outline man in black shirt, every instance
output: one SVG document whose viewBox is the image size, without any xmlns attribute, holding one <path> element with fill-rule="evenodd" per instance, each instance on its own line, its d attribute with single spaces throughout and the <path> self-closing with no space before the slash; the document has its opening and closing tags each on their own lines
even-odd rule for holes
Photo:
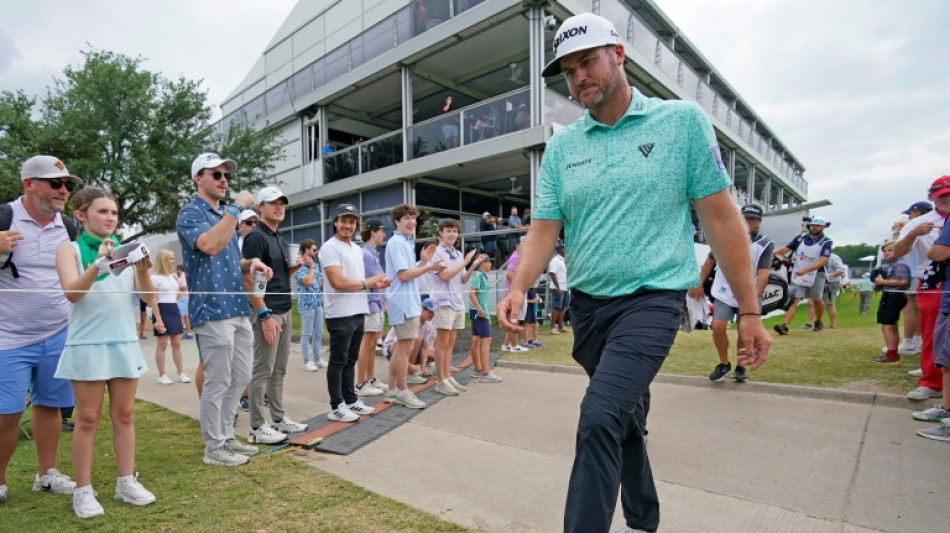
<svg viewBox="0 0 950 533">
<path fill-rule="evenodd" d="M 243 257 L 249 259 L 257 258 L 273 270 L 273 277 L 268 281 L 264 298 L 248 296 L 253 309 L 254 351 L 252 375 L 249 387 L 250 419 L 250 430 L 249 443 L 276 444 L 286 439 L 288 433 L 298 433 L 306 430 L 308 426 L 293 421 L 285 416 L 283 405 L 283 384 L 289 356 L 292 331 L 290 284 L 291 275 L 299 266 L 297 257 L 290 257 L 287 246 L 278 229 L 279 225 L 284 219 L 288 199 L 277 187 L 266 187 L 256 194 L 260 221 L 245 238 L 242 251 Z M 269 406 L 273 424 L 266 423 L 263 412 L 265 391 L 269 399 Z"/>
</svg>

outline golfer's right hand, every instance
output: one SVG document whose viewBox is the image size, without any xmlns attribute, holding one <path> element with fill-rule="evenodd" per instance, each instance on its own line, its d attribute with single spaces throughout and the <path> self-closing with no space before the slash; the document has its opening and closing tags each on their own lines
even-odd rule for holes
<svg viewBox="0 0 950 533">
<path fill-rule="evenodd" d="M 508 294 L 498 305 L 496 309 L 496 313 L 500 324 L 504 329 L 511 331 L 520 331 L 524 329 L 518 325 L 518 320 L 521 309 L 524 303 L 524 293 L 516 289 L 511 289 Z"/>
</svg>

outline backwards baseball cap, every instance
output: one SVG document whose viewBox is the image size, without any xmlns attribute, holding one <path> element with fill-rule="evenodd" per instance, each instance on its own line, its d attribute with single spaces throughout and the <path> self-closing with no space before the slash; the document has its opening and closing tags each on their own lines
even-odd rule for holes
<svg viewBox="0 0 950 533">
<path fill-rule="evenodd" d="M 907 209 L 901 212 L 904 214 L 909 214 L 910 211 L 918 211 L 922 213 L 926 213 L 930 212 L 933 208 L 932 204 L 926 201 L 920 201 L 914 203 Z"/>
<path fill-rule="evenodd" d="M 557 243 L 556 246 L 555 250 L 558 251 L 560 251 L 564 249 L 564 244 L 562 243 Z"/>
<path fill-rule="evenodd" d="M 823 217 L 819 216 L 812 216 L 808 223 L 809 226 L 814 225 L 818 225 L 827 227 L 830 226 L 830 222 L 827 222 Z"/>
<path fill-rule="evenodd" d="M 936 197 L 941 197 L 949 193 L 950 193 L 950 175 L 946 175 L 936 179 L 931 185 L 929 189 L 929 193 Z"/>
<path fill-rule="evenodd" d="M 422 307 L 430 311 L 434 311 L 434 302 L 432 298 L 425 298 L 422 302 Z"/>
<path fill-rule="evenodd" d="M 372 231 L 384 228 L 384 226 L 381 220 L 376 218 L 365 220 L 363 224 L 364 229 L 368 229 Z"/>
<path fill-rule="evenodd" d="M 25 161 L 21 167 L 21 181 L 27 179 L 48 179 L 63 178 L 76 185 L 82 185 L 83 181 L 78 177 L 70 174 L 65 166 L 58 158 L 47 155 L 40 155 L 29 158 Z"/>
<path fill-rule="evenodd" d="M 237 170 L 237 165 L 233 160 L 221 158 L 218 154 L 212 153 L 203 153 L 194 160 L 191 166 L 191 176 L 193 177 L 197 175 L 203 170 L 209 168 L 215 168 L 223 164 L 226 165 L 227 170 L 230 172 Z"/>
<path fill-rule="evenodd" d="M 259 204 L 266 202 L 273 202 L 277 200 L 283 200 L 285 206 L 289 204 L 289 199 L 277 187 L 269 186 L 259 190 L 255 198 L 256 203 Z"/>
<path fill-rule="evenodd" d="M 338 206 L 333 220 L 335 221 L 342 216 L 353 216 L 354 218 L 358 218 L 358 212 L 356 208 L 351 204 L 345 203 Z"/>
<path fill-rule="evenodd" d="M 244 222 L 251 218 L 257 218 L 258 216 L 256 212 L 250 209 L 245 209 L 247 210 L 242 211 L 239 217 L 239 222 Z"/>
<path fill-rule="evenodd" d="M 560 59 L 572 53 L 593 48 L 620 43 L 620 37 L 612 23 L 605 18 L 589 13 L 583 13 L 567 18 L 556 32 L 552 47 L 554 58 L 543 68 L 542 75 L 546 77 L 561 74 Z"/>
<path fill-rule="evenodd" d="M 741 214 L 745 217 L 756 218 L 761 220 L 763 217 L 763 212 L 762 208 L 756 205 L 750 205 L 752 204 L 741 207 Z"/>
</svg>

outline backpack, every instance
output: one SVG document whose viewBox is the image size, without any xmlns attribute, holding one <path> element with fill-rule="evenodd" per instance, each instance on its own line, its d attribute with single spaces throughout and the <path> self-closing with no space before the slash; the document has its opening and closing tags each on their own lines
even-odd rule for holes
<svg viewBox="0 0 950 533">
<path fill-rule="evenodd" d="M 12 206 L 8 203 L 2 203 L 0 206 L 0 231 L 5 231 L 9 230 L 12 224 L 13 212 Z M 62 219 L 70 241 L 75 241 L 79 232 L 79 228 L 73 219 L 61 214 Z M 12 273 L 14 278 L 18 278 L 19 276 L 12 262 L 12 251 L 8 258 L 0 264 L 0 269 L 11 268 Z"/>
</svg>

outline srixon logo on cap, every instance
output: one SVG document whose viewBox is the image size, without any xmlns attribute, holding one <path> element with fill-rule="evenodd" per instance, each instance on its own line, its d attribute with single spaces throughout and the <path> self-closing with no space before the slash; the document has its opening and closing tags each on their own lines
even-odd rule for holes
<svg viewBox="0 0 950 533">
<path fill-rule="evenodd" d="M 556 38 L 553 44 L 555 55 L 557 55 L 557 50 L 562 43 L 566 40 L 574 36 L 586 34 L 588 30 L 588 26 L 579 26 L 577 27 L 571 28 L 564 31 Z"/>
</svg>

